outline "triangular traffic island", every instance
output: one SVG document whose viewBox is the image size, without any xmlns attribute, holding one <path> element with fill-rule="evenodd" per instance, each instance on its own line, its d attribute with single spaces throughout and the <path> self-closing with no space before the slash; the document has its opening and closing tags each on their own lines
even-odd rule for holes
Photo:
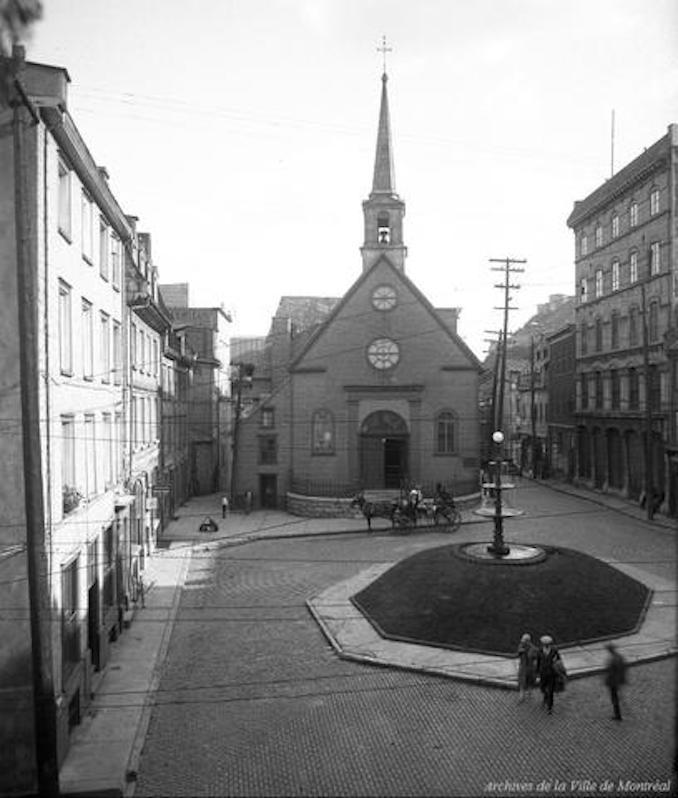
<svg viewBox="0 0 678 798">
<path fill-rule="evenodd" d="M 543 634 L 550 634 L 560 647 L 581 645 L 631 634 L 640 628 L 653 592 L 645 585 L 608 564 L 581 552 L 559 547 L 541 547 L 534 556 L 513 561 L 472 556 L 467 543 L 429 549 L 395 564 L 350 598 L 382 638 L 408 643 L 493 656 L 513 657 L 522 634 L 528 631 L 536 641 Z"/>
</svg>

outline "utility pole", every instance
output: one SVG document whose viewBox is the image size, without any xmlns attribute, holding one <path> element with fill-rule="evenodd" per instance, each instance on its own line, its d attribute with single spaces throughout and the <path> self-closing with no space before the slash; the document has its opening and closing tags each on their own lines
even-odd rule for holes
<svg viewBox="0 0 678 798">
<path fill-rule="evenodd" d="M 24 129 L 29 123 L 29 114 L 34 125 L 39 124 L 39 117 L 21 83 L 21 74 L 26 59 L 23 46 L 14 45 L 8 88 L 13 117 L 15 227 L 20 355 L 21 416 L 24 469 L 28 586 L 30 613 L 35 740 L 38 792 L 40 796 L 59 796 L 56 712 L 52 665 L 51 631 L 50 622 L 52 611 L 48 586 L 48 566 L 45 542 L 45 522 L 40 431 L 40 407 L 38 373 L 38 279 L 36 267 L 31 258 L 29 221 L 31 214 L 27 201 Z"/>
<path fill-rule="evenodd" d="M 497 412 L 495 420 L 498 430 L 504 426 L 504 403 L 506 368 L 508 327 L 508 320 L 509 310 L 516 310 L 510 304 L 511 300 L 510 289 L 520 289 L 519 285 L 509 283 L 511 274 L 524 272 L 523 268 L 512 265 L 515 264 L 525 264 L 526 260 L 511 259 L 507 257 L 503 259 L 488 259 L 492 262 L 503 263 L 502 267 L 492 267 L 491 271 L 499 271 L 504 273 L 504 283 L 495 284 L 495 288 L 504 289 L 504 303 L 502 307 L 495 307 L 495 310 L 503 310 L 502 342 L 501 351 L 501 365 L 499 375 L 499 394 Z"/>
<path fill-rule="evenodd" d="M 536 436 L 536 415 L 535 392 L 535 346 L 534 333 L 531 336 L 530 361 L 530 389 L 531 393 L 530 404 L 531 434 L 531 450 L 532 468 L 533 476 L 536 476 L 536 453 L 537 449 Z"/>
</svg>

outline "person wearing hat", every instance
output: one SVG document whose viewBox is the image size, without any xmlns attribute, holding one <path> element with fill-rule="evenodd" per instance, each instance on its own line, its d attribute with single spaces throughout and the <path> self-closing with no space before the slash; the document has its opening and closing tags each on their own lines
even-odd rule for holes
<svg viewBox="0 0 678 798">
<path fill-rule="evenodd" d="M 537 661 L 537 668 L 539 676 L 540 688 L 543 695 L 543 705 L 547 708 L 548 714 L 552 714 L 553 709 L 554 695 L 558 683 L 564 670 L 560 654 L 554 644 L 553 639 L 550 635 L 545 635 L 540 638 L 540 649 Z"/>
<path fill-rule="evenodd" d="M 528 690 L 535 686 L 536 680 L 536 670 L 538 651 L 537 647 L 532 642 L 531 635 L 527 633 L 523 633 L 517 650 L 518 662 L 518 675 L 519 701 L 523 701 Z"/>
<path fill-rule="evenodd" d="M 615 720 L 622 721 L 619 699 L 619 689 L 626 681 L 626 661 L 611 642 L 605 646 L 609 654 L 605 664 L 605 683 L 609 691 L 614 713 L 613 718 Z"/>
</svg>

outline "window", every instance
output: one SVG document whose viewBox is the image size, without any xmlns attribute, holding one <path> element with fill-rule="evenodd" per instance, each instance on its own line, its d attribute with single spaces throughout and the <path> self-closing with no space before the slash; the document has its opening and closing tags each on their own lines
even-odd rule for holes
<svg viewBox="0 0 678 798">
<path fill-rule="evenodd" d="M 72 347 L 72 328 L 71 305 L 71 288 L 65 283 L 59 280 L 59 304 L 58 308 L 59 322 L 59 339 L 60 361 L 60 369 L 62 374 L 71 375 L 73 370 Z"/>
<path fill-rule="evenodd" d="M 453 454 L 455 450 L 455 417 L 450 411 L 445 411 L 438 414 L 436 421 L 436 454 Z"/>
<path fill-rule="evenodd" d="M 120 289 L 121 271 L 121 259 L 122 253 L 121 246 L 121 242 L 117 235 L 113 232 L 110 233 L 110 266 L 111 280 L 112 284 L 116 289 Z"/>
<path fill-rule="evenodd" d="M 260 418 L 260 425 L 262 428 L 271 429 L 274 427 L 275 418 L 274 415 L 274 408 L 262 408 Z"/>
<path fill-rule="evenodd" d="M 595 348 L 597 352 L 601 352 L 603 348 L 603 325 L 602 320 L 599 316 L 595 321 Z"/>
<path fill-rule="evenodd" d="M 650 194 L 650 215 L 653 216 L 659 213 L 659 200 L 660 196 L 658 188 L 653 188 Z"/>
<path fill-rule="evenodd" d="M 95 420 L 93 415 L 86 415 L 84 421 L 85 437 L 85 484 L 86 494 L 89 498 L 97 493 L 97 456 L 96 445 Z"/>
<path fill-rule="evenodd" d="M 650 247 L 650 271 L 651 275 L 659 274 L 661 270 L 661 246 L 659 242 L 653 242 Z"/>
<path fill-rule="evenodd" d="M 263 436 L 259 438 L 259 464 L 264 465 L 275 465 L 277 462 L 277 438 L 274 436 Z"/>
<path fill-rule="evenodd" d="M 103 218 L 100 218 L 99 231 L 99 264 L 100 274 L 103 279 L 108 280 L 109 278 L 109 261 L 110 249 L 109 230 L 108 226 Z"/>
<path fill-rule="evenodd" d="M 616 370 L 611 370 L 610 373 L 611 401 L 611 409 L 619 409 L 620 405 L 620 385 L 619 372 Z"/>
<path fill-rule="evenodd" d="M 661 386 L 659 370 L 657 365 L 649 365 L 649 369 L 646 383 L 647 398 L 650 408 L 656 411 L 660 409 L 661 400 L 660 384 Z"/>
<path fill-rule="evenodd" d="M 93 379 L 93 312 L 91 303 L 84 298 L 82 300 L 81 331 L 83 365 L 82 366 L 84 379 L 89 380 Z"/>
<path fill-rule="evenodd" d="M 138 368 L 142 373 L 147 370 L 146 353 L 146 335 L 143 329 L 139 329 L 137 333 L 137 339 L 139 346 L 139 357 L 137 363 Z"/>
<path fill-rule="evenodd" d="M 93 259 L 93 216 L 94 212 L 92 199 L 83 191 L 81 206 L 81 228 L 82 250 L 83 257 L 91 264 Z"/>
<path fill-rule="evenodd" d="M 638 409 L 639 405 L 639 384 L 637 372 L 635 368 L 630 368 L 628 374 L 629 400 L 628 399 L 629 409 L 634 410 Z"/>
<path fill-rule="evenodd" d="M 76 485 L 75 454 L 75 426 L 73 417 L 69 416 L 62 416 L 61 421 L 61 459 L 62 487 L 75 489 Z"/>
<path fill-rule="evenodd" d="M 633 347 L 638 345 L 638 311 L 636 307 L 629 309 L 629 346 Z"/>
<path fill-rule="evenodd" d="M 581 235 L 580 246 L 580 252 L 581 256 L 586 256 L 588 253 L 588 238 L 585 233 Z"/>
<path fill-rule="evenodd" d="M 602 246 L 603 238 L 603 232 L 602 227 L 599 223 L 595 229 L 595 246 L 598 247 Z"/>
<path fill-rule="evenodd" d="M 121 382 L 122 372 L 122 350 L 121 327 L 120 322 L 113 320 L 112 325 L 113 373 L 113 383 L 118 386 Z"/>
<path fill-rule="evenodd" d="M 72 230 L 71 170 L 61 155 L 59 156 L 58 165 L 58 229 L 67 239 L 70 243 Z"/>
<path fill-rule="evenodd" d="M 330 411 L 322 409 L 314 412 L 312 418 L 312 453 L 320 455 L 334 454 L 335 443 L 334 442 L 334 422 L 332 414 Z"/>
<path fill-rule="evenodd" d="M 595 409 L 603 409 L 603 382 L 602 373 L 598 370 L 595 374 Z"/>
<path fill-rule="evenodd" d="M 619 290 L 620 284 L 620 264 L 618 260 L 614 260 L 612 263 L 612 291 L 616 291 Z"/>
<path fill-rule="evenodd" d="M 115 466 L 114 459 L 115 455 L 114 450 L 114 444 L 112 418 L 110 413 L 104 413 L 102 416 L 102 424 L 103 446 L 105 454 L 103 463 L 104 481 L 105 487 L 108 488 L 114 483 L 114 470 Z"/>
<path fill-rule="evenodd" d="M 629 218 L 631 228 L 638 226 L 638 205 L 635 201 L 631 203 L 629 210 Z"/>
<path fill-rule="evenodd" d="M 612 238 L 617 238 L 619 235 L 619 218 L 616 213 L 612 216 L 611 223 L 611 232 Z"/>
<path fill-rule="evenodd" d="M 588 350 L 587 332 L 587 326 L 586 322 L 582 322 L 580 329 L 581 353 L 582 356 L 586 355 Z"/>
<path fill-rule="evenodd" d="M 78 615 L 78 581 L 79 559 L 75 558 L 71 563 L 62 568 L 61 577 L 62 639 L 62 666 L 64 674 L 64 681 L 78 663 L 80 659 L 80 641 Z"/>
<path fill-rule="evenodd" d="M 114 455 L 114 480 L 117 482 L 122 473 L 122 446 L 121 444 L 123 439 L 122 432 L 122 412 L 116 412 L 114 422 L 114 444 L 115 448 Z"/>
<path fill-rule="evenodd" d="M 586 278 L 582 278 L 580 282 L 580 300 L 583 304 L 588 301 L 588 283 Z"/>
<path fill-rule="evenodd" d="M 110 354 L 110 318 L 107 313 L 101 312 L 100 317 L 100 367 L 101 381 L 106 383 L 110 382 L 110 373 L 111 369 Z"/>
<path fill-rule="evenodd" d="M 588 374 L 582 374 L 581 381 L 581 396 L 582 410 L 587 410 L 589 403 L 588 378 Z"/>
<path fill-rule="evenodd" d="M 600 269 L 595 272 L 595 297 L 598 298 L 603 295 L 603 273 Z"/>
<path fill-rule="evenodd" d="M 657 302 L 652 302 L 649 307 L 648 330 L 648 338 L 650 343 L 658 342 L 657 341 L 659 337 L 658 326 L 658 318 L 659 308 Z"/>
<path fill-rule="evenodd" d="M 638 278 L 638 256 L 636 251 L 630 252 L 629 265 L 629 279 L 630 283 L 635 283 Z"/>
<path fill-rule="evenodd" d="M 131 325 L 130 356 L 132 369 L 137 369 L 137 330 L 136 326 L 133 322 Z"/>
<path fill-rule="evenodd" d="M 615 349 L 619 348 L 619 314 L 616 310 L 612 312 L 610 321 L 611 337 L 611 349 Z"/>
</svg>

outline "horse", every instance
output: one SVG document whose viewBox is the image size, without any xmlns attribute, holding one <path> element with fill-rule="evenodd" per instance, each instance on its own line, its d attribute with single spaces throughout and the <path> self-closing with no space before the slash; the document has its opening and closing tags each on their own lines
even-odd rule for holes
<svg viewBox="0 0 678 798">
<path fill-rule="evenodd" d="M 368 526 L 368 531 L 372 531 L 371 520 L 375 517 L 381 517 L 388 518 L 394 525 L 394 515 L 396 510 L 397 504 L 392 501 L 368 501 L 365 499 L 364 492 L 359 492 L 350 503 L 352 508 L 358 507 L 366 519 Z"/>
</svg>

